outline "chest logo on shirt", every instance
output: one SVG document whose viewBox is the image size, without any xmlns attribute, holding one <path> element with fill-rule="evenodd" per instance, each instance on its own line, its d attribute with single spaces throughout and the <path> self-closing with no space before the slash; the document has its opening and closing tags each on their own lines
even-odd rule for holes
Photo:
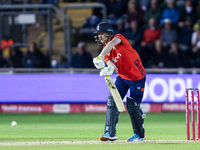
<svg viewBox="0 0 200 150">
<path fill-rule="evenodd" d="M 113 51 L 114 50 L 117 48 L 113 47 Z"/>
<path fill-rule="evenodd" d="M 117 62 L 120 57 L 121 56 L 122 56 L 119 52 L 115 58 L 112 58 L 112 60 L 115 64 Z"/>
</svg>

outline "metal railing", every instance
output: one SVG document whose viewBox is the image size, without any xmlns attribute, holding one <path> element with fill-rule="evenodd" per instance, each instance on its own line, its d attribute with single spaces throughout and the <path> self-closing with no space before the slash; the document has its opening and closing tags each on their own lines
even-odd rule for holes
<svg viewBox="0 0 200 150">
<path fill-rule="evenodd" d="M 52 43 L 53 39 L 52 20 L 52 12 L 51 8 L 52 9 L 60 14 L 63 18 L 64 39 L 65 39 L 64 45 L 65 49 L 65 55 L 69 62 L 71 59 L 71 28 L 70 19 L 65 13 L 67 9 L 80 8 L 102 8 L 103 20 L 104 21 L 106 21 L 107 17 L 107 12 L 106 7 L 104 4 L 98 3 L 87 3 L 85 4 L 69 4 L 64 7 L 64 12 L 63 12 L 58 8 L 55 6 L 51 4 L 36 4 L 10 5 L 0 5 L 0 14 L 0 42 L 2 39 L 2 29 L 3 31 L 2 22 L 2 16 L 10 13 L 12 14 L 16 14 L 16 12 L 6 12 L 2 11 L 3 10 L 11 10 L 9 11 L 16 10 L 37 9 L 38 8 L 47 8 L 49 16 L 47 21 L 48 29 L 48 38 L 49 44 L 48 42 L 49 49 L 48 53 L 51 55 L 52 54 L 53 42 Z M 24 11 L 18 12 L 17 13 L 25 14 L 30 13 L 36 13 L 26 10 L 28 11 Z M 27 43 L 23 43 L 23 47 L 25 45 L 27 46 L 28 44 Z M 0 44 L 1 46 L 1 42 Z"/>
<path fill-rule="evenodd" d="M 55 6 L 51 4 L 22 4 L 24 5 L 19 4 L 17 5 L 0 5 L 0 12 L 1 10 L 0 17 L 0 42 L 2 39 L 2 29 L 3 31 L 2 22 L 2 16 L 11 13 L 15 13 L 17 12 L 2 11 L 5 10 L 11 10 L 9 11 L 18 10 L 34 9 L 45 8 L 49 10 L 47 11 L 49 16 L 47 20 L 48 30 L 48 43 L 49 49 L 48 53 L 50 54 L 52 53 L 53 43 L 53 38 L 52 21 L 52 10 L 59 13 L 63 18 L 63 24 L 65 44 L 65 52 L 66 56 L 70 61 L 71 57 L 71 46 L 70 39 L 71 39 L 69 23 L 69 17 L 65 14 L 58 8 Z M 33 12 L 26 10 L 28 11 L 24 11 L 18 12 L 16 13 L 22 13 L 20 14 L 27 13 L 33 13 Z"/>
</svg>

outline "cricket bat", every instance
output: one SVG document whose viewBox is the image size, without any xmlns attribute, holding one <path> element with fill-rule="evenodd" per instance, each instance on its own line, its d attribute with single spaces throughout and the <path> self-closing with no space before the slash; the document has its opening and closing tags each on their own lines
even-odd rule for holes
<svg viewBox="0 0 200 150">
<path fill-rule="evenodd" d="M 124 112 L 125 110 L 125 109 L 122 99 L 116 86 L 113 81 L 109 75 L 106 75 L 104 78 L 109 88 L 115 102 L 117 108 L 119 112 Z"/>
</svg>

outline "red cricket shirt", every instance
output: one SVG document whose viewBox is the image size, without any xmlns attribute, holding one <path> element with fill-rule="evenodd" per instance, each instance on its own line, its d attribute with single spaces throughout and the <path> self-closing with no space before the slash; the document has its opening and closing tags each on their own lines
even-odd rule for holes
<svg viewBox="0 0 200 150">
<path fill-rule="evenodd" d="M 120 43 L 113 47 L 111 51 L 106 55 L 104 59 L 107 63 L 108 60 L 111 60 L 117 67 L 118 68 L 117 71 L 118 74 L 121 78 L 133 81 L 136 81 L 142 79 L 146 74 L 146 72 L 143 66 L 140 58 L 137 52 L 132 47 L 129 42 L 124 36 L 120 34 L 117 34 L 112 38 L 116 37 L 120 39 L 121 39 L 121 43 Z"/>
</svg>

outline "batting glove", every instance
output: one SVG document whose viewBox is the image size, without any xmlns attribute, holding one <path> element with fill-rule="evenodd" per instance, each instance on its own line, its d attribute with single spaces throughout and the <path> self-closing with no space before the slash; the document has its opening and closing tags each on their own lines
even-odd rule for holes
<svg viewBox="0 0 200 150">
<path fill-rule="evenodd" d="M 93 62 L 96 68 L 99 69 L 103 69 L 105 67 L 104 56 L 103 55 L 99 55 L 98 57 L 93 58 Z"/>
<path fill-rule="evenodd" d="M 114 72 L 114 66 L 110 66 L 103 68 L 100 72 L 100 76 L 107 75 L 112 75 Z"/>
</svg>

